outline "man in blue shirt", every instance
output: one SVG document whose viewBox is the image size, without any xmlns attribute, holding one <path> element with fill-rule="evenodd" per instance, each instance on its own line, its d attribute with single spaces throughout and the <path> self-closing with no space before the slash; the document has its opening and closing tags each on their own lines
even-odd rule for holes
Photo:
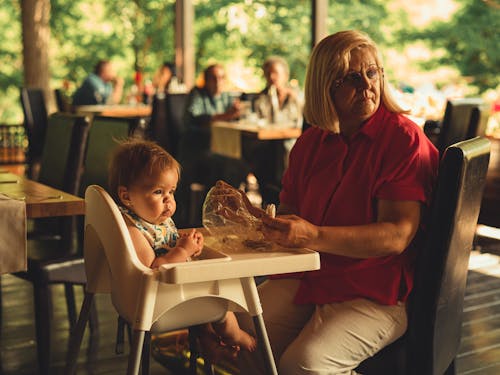
<svg viewBox="0 0 500 375">
<path fill-rule="evenodd" d="M 111 63 L 109 60 L 101 60 L 96 65 L 93 73 L 89 74 L 83 82 L 81 86 L 77 89 L 73 96 L 73 105 L 87 105 L 110 104 L 116 104 L 120 102 L 123 91 L 123 79 L 116 76 Z"/>
</svg>

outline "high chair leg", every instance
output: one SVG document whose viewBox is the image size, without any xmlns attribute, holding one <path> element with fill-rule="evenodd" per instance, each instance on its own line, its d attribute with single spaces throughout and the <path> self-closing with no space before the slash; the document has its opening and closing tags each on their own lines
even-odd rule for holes
<svg viewBox="0 0 500 375">
<path fill-rule="evenodd" d="M 84 333 L 86 325 L 89 319 L 89 317 L 93 304 L 94 294 L 92 293 L 85 292 L 84 298 L 78 321 L 70 337 L 68 352 L 66 360 L 66 368 L 64 373 L 70 375 L 75 374 L 76 371 L 77 359 Z"/>
<path fill-rule="evenodd" d="M 142 348 L 144 343 L 145 331 L 137 330 L 133 330 L 132 340 L 128 362 L 127 375 L 138 375 L 141 361 Z"/>
<path fill-rule="evenodd" d="M 271 375 L 278 375 L 276 366 L 270 344 L 264 322 L 262 315 L 262 313 L 253 317 L 253 320 L 256 331 L 257 339 L 262 349 L 263 354 L 266 361 L 267 373 Z"/>
</svg>

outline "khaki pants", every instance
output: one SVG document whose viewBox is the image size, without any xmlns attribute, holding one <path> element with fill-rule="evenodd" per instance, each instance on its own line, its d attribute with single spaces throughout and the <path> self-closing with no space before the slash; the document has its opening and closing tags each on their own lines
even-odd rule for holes
<svg viewBox="0 0 500 375">
<path fill-rule="evenodd" d="M 406 309 L 403 303 L 393 306 L 380 305 L 369 300 L 359 299 L 345 302 L 322 305 L 297 305 L 292 302 L 300 281 L 295 279 L 282 279 L 278 280 L 269 280 L 259 286 L 259 294 L 263 310 L 263 314 L 279 375 L 326 374 L 353 374 L 353 370 L 358 364 L 398 338 L 405 332 L 407 325 Z M 263 360 L 258 349 L 255 353 L 239 352 L 239 365 L 242 375 L 264 374 Z M 240 327 L 255 335 L 252 321 L 248 315 L 239 314 Z"/>
</svg>

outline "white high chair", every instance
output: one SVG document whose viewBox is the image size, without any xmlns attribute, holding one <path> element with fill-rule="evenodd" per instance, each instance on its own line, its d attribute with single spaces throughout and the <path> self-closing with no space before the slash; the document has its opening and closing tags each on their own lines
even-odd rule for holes
<svg viewBox="0 0 500 375">
<path fill-rule="evenodd" d="M 96 185 L 92 185 L 87 188 L 85 196 L 86 206 L 84 253 L 87 282 L 85 296 L 76 328 L 71 337 L 65 374 L 75 374 L 76 361 L 95 293 L 109 293 L 116 311 L 133 327 L 133 332 L 127 374 L 138 374 L 145 332 L 165 332 L 199 324 L 217 321 L 223 317 L 227 311 L 247 311 L 253 318 L 256 330 L 258 343 L 267 362 L 268 373 L 277 374 L 276 368 L 262 316 L 262 310 L 253 276 L 268 274 L 310 270 L 319 268 L 319 254 L 307 250 L 299 251 L 291 269 L 284 259 L 290 258 L 291 252 L 279 252 L 261 262 L 262 256 L 237 260 L 209 248 L 203 249 L 204 260 L 173 264 L 154 269 L 144 266 L 137 257 L 127 228 L 122 216 L 115 203 L 104 189 Z"/>
</svg>

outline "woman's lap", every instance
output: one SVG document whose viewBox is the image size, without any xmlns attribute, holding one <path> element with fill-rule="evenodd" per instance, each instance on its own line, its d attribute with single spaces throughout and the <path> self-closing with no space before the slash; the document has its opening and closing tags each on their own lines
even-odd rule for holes
<svg viewBox="0 0 500 375">
<path fill-rule="evenodd" d="M 282 279 L 278 280 L 270 280 L 258 288 L 266 327 L 280 375 L 319 374 L 347 374 L 363 360 L 370 356 L 402 335 L 406 329 L 406 313 L 404 305 L 390 306 L 381 305 L 362 299 L 318 306 L 293 304 L 293 297 L 300 281 L 295 279 Z M 259 367 L 262 361 L 257 355 L 241 352 L 240 364 L 241 374 L 255 374 L 262 373 Z M 248 316 L 239 320 L 243 329 L 254 333 L 251 321 Z"/>
</svg>

